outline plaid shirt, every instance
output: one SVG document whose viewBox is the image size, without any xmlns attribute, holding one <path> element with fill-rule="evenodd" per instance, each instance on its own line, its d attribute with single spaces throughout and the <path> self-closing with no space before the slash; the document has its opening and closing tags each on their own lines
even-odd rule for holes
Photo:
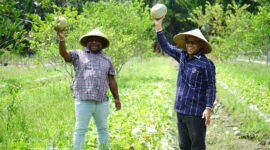
<svg viewBox="0 0 270 150">
<path fill-rule="evenodd" d="M 109 84 L 108 75 L 110 75 L 114 76 L 115 74 L 114 68 L 111 59 L 107 56 L 101 52 L 97 53 L 95 53 L 91 52 L 88 48 L 83 49 L 85 50 L 70 50 L 69 52 L 71 53 L 72 61 L 71 61 L 74 67 L 75 71 L 75 76 L 73 80 L 74 86 L 74 98 L 78 100 L 85 100 L 104 101 L 108 101 L 107 90 L 108 92 Z"/>
<path fill-rule="evenodd" d="M 187 51 L 177 48 L 169 44 L 163 32 L 164 31 L 157 31 L 157 38 L 159 42 L 162 49 L 168 54 L 173 57 L 176 61 L 180 63 L 179 68 L 177 84 L 177 88 L 175 101 L 174 108 L 176 112 L 183 114 L 195 116 L 202 116 L 203 111 L 207 107 L 212 108 L 216 95 L 216 89 L 215 82 L 216 84 L 215 75 L 215 67 L 212 61 L 205 56 L 201 51 L 194 55 L 194 57 L 190 59 L 188 56 Z"/>
</svg>

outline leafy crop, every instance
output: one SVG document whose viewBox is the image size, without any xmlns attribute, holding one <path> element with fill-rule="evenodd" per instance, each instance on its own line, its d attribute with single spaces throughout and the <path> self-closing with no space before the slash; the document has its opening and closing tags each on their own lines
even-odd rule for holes
<svg viewBox="0 0 270 150">
<path fill-rule="evenodd" d="M 234 72 L 232 72 L 232 68 L 229 66 L 222 66 L 222 68 L 220 67 L 217 68 L 217 79 L 219 83 L 228 88 L 241 98 L 238 99 L 248 104 L 250 104 L 254 105 L 260 109 L 260 111 L 265 113 L 265 115 L 270 116 L 270 90 L 268 86 L 267 88 L 267 84 L 263 84 L 261 83 L 263 82 L 254 80 L 254 78 L 250 78 L 250 76 L 243 75 L 244 72 L 240 73 Z M 240 71 L 238 70 L 238 72 L 242 72 Z"/>
<path fill-rule="evenodd" d="M 176 71 L 169 61 L 159 58 L 149 60 L 143 60 L 137 59 L 126 65 L 123 70 L 117 77 L 119 88 L 120 99 L 122 103 L 122 110 L 115 111 L 114 103 L 110 101 L 110 113 L 108 122 L 109 128 L 109 138 L 110 148 L 115 150 L 122 149 L 169 149 L 176 146 L 176 129 L 175 114 L 173 110 L 173 103 L 175 88 Z M 32 71 L 37 70 L 49 79 L 42 81 L 42 84 L 37 82 L 27 82 L 35 77 L 39 78 L 41 76 L 24 76 L 20 80 L 24 83 L 16 94 L 16 98 L 20 100 L 16 104 L 16 113 L 12 113 L 12 121 L 10 118 L 9 128 L 7 131 L 7 117 L 8 107 L 13 103 L 6 103 L 12 100 L 12 95 L 6 93 L 0 97 L 0 113 L 5 115 L 1 116 L 0 128 L 0 149 L 58 149 L 72 149 L 72 140 L 74 129 L 75 120 L 74 101 L 67 80 L 63 79 L 63 76 L 58 76 L 58 80 L 51 80 L 50 76 L 54 77 L 55 70 L 39 70 L 39 68 L 32 68 Z M 92 119 L 89 125 L 89 130 L 86 135 L 85 145 L 86 149 L 96 149 L 98 146 L 96 128 Z M 1 83 L 6 83 L 7 79 Z M 6 89 L 0 88 L 1 91 Z M 111 95 L 108 96 L 112 99 Z"/>
<path fill-rule="evenodd" d="M 270 127 L 269 125 L 270 121 L 270 93 L 269 87 L 270 83 L 269 76 L 269 70 L 265 66 L 245 63 L 241 62 L 242 63 L 217 63 L 217 84 L 218 90 L 217 94 L 219 99 L 226 108 L 230 113 L 232 117 L 235 121 L 234 124 L 238 124 L 241 131 L 240 136 L 246 139 L 257 140 L 268 148 L 270 143 L 269 139 Z"/>
</svg>

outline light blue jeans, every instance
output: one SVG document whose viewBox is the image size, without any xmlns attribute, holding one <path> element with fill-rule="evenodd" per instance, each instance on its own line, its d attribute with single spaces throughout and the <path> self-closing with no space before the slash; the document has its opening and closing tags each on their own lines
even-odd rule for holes
<svg viewBox="0 0 270 150">
<path fill-rule="evenodd" d="M 103 102 L 99 102 L 90 100 L 77 100 L 75 101 L 76 121 L 74 135 L 73 139 L 74 147 L 75 150 L 79 150 L 83 149 L 84 145 L 85 135 L 88 129 L 88 125 L 91 118 L 93 116 L 98 133 L 98 138 L 100 146 L 101 145 L 106 145 L 104 146 L 108 148 L 108 134 L 107 119 L 109 112 L 109 102 L 107 101 Z"/>
</svg>

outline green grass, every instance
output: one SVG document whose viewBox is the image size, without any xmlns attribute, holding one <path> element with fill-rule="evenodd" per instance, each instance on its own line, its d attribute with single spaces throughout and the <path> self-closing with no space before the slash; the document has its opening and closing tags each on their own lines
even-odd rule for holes
<svg viewBox="0 0 270 150">
<path fill-rule="evenodd" d="M 217 63 L 217 87 L 218 91 L 217 94 L 220 100 L 225 106 L 228 111 L 232 116 L 236 123 L 241 129 L 241 137 L 244 138 L 260 141 L 262 145 L 270 146 L 270 128 L 269 121 L 267 124 L 267 117 L 269 120 L 270 114 L 270 92 L 269 88 L 270 82 L 270 69 L 263 65 L 245 63 L 243 62 L 234 62 L 232 63 Z"/>
<path fill-rule="evenodd" d="M 226 63 L 216 63 L 216 66 L 224 69 L 229 71 L 229 72 L 233 74 L 237 74 L 243 76 L 244 78 L 248 78 L 252 79 L 257 82 L 258 85 L 262 85 L 267 87 L 270 91 L 270 67 L 266 67 L 266 65 L 258 64 L 254 63 L 242 62 L 228 62 Z"/>
<path fill-rule="evenodd" d="M 111 111 L 108 122 L 110 135 L 110 145 L 111 149 L 127 149 L 131 148 L 138 149 L 156 149 L 167 149 L 170 147 L 176 147 L 176 137 L 175 114 L 172 108 L 174 99 L 176 78 L 176 71 L 171 62 L 161 58 L 147 60 L 135 60 L 125 66 L 122 71 L 117 77 L 120 97 L 122 104 L 122 110 L 117 112 L 112 101 L 110 105 Z M 5 94 L 1 96 L 0 111 L 3 115 L 3 120 L 0 124 L 0 149 L 29 149 L 31 148 L 44 149 L 56 148 L 61 149 L 65 148 L 72 149 L 72 139 L 75 121 L 74 102 L 68 83 L 62 76 L 55 77 L 55 80 L 45 80 L 40 82 L 27 82 L 42 77 L 41 74 L 48 78 L 59 73 L 54 71 L 54 69 L 50 70 L 36 68 L 31 70 L 17 70 L 20 75 L 20 82 L 16 81 L 15 75 L 10 78 L 3 76 L 4 82 L 13 80 L 9 87 L 12 90 L 5 90 L 5 88 L 0 89 L 3 94 L 3 90 Z M 97 133 L 92 119 L 89 125 L 89 131 L 86 136 L 85 145 L 86 149 L 96 149 L 98 144 L 97 141 Z M 13 74 L 17 72 L 14 69 L 4 70 L 8 74 Z M 111 95 L 108 96 L 112 99 Z"/>
<path fill-rule="evenodd" d="M 71 92 L 68 83 L 63 74 L 57 70 L 64 69 L 58 66 L 48 67 L 38 66 L 34 68 L 29 67 L 1 67 L 0 83 L 6 85 L 1 87 L 0 88 L 0 94 L 1 92 L 0 101 L 1 101 L 0 106 L 1 121 L 0 126 L 0 149 L 16 149 L 43 148 L 43 149 L 57 146 L 58 148 L 65 147 L 71 147 L 72 145 L 66 143 L 71 143 L 70 138 L 73 134 L 71 131 L 74 127 L 73 123 L 75 120 L 73 110 L 74 106 Z"/>
<path fill-rule="evenodd" d="M 0 141 L 0 149 L 71 149 L 75 121 L 74 102 L 67 80 L 63 74 L 55 70 L 55 67 L 19 68 L 8 67 L 1 70 L 0 78 L 0 82 L 7 85 L 4 87 L 0 87 L 0 120 Z M 173 148 L 178 149 L 177 142 L 176 116 L 173 107 L 175 92 L 177 73 L 177 69 L 172 63 L 174 60 L 167 58 L 152 58 L 147 60 L 134 59 L 123 67 L 122 71 L 116 77 L 119 88 L 119 92 L 122 105 L 122 110 L 116 112 L 113 101 L 110 104 L 110 114 L 108 123 L 110 136 L 110 149 L 166 149 Z M 241 94 L 247 91 L 250 93 L 251 87 L 242 86 L 247 81 L 254 84 L 251 86 L 266 88 L 269 83 L 269 73 L 265 67 L 250 66 L 236 63 L 216 63 L 217 69 L 217 82 L 218 98 L 226 108 L 234 120 L 234 124 L 238 126 L 241 131 L 240 137 L 247 139 L 258 140 L 267 147 L 270 131 L 269 127 L 261 117 L 259 117 L 257 112 L 249 109 L 250 104 L 265 104 L 259 99 L 255 101 L 251 100 L 244 100 Z M 227 129 L 215 129 L 220 126 L 216 126 L 209 130 L 210 134 L 207 137 L 207 143 L 210 149 L 221 147 L 225 149 L 233 149 L 236 147 L 230 144 L 238 137 L 231 137 L 230 134 L 225 134 Z M 86 135 L 85 145 L 86 149 L 96 149 L 98 145 L 97 138 L 97 132 L 92 119 L 89 125 L 89 130 Z M 211 134 L 215 134 L 220 131 L 219 135 L 227 136 L 224 139 L 218 138 L 221 144 L 215 142 L 216 136 L 213 140 Z M 223 88 L 224 82 L 229 86 L 235 86 L 228 88 Z M 37 82 L 36 80 L 44 77 L 48 78 Z M 231 84 L 235 82 L 240 82 L 240 84 Z M 234 89 L 240 91 L 235 94 Z M 111 94 L 109 93 L 110 100 L 112 100 Z M 260 89 L 260 95 L 264 92 Z M 258 69 L 253 73 L 253 69 Z"/>
<path fill-rule="evenodd" d="M 10 87 L 11 87 L 17 84 L 21 84 L 25 90 L 30 88 L 41 87 L 39 86 L 44 86 L 49 83 L 58 81 L 60 77 L 61 78 L 64 79 L 66 75 L 65 76 L 62 72 L 66 74 L 64 69 L 60 66 L 59 65 L 47 67 L 43 66 L 36 66 L 33 68 L 29 65 L 25 65 L 27 66 L 23 66 L 17 67 L 11 66 L 5 67 L 1 67 L 0 72 L 0 94 L 3 95 L 7 95 L 9 92 Z"/>
<path fill-rule="evenodd" d="M 217 79 L 219 84 L 222 84 L 230 90 L 237 96 L 239 96 L 239 100 L 243 101 L 248 104 L 256 106 L 260 111 L 264 113 L 266 117 L 270 117 L 270 90 L 268 86 L 270 85 L 270 69 L 265 67 L 266 66 L 258 66 L 253 64 L 243 63 L 229 63 L 225 64 L 218 64 L 217 67 Z"/>
<path fill-rule="evenodd" d="M 34 68 L 30 68 L 32 67 L 28 65 L 28 66 L 15 67 L 11 66 L 5 67 L 1 67 L 0 74 L 0 84 L 6 81 L 7 80 L 24 80 L 24 81 L 29 80 L 33 80 L 43 77 L 55 76 L 60 75 L 62 73 L 57 70 L 63 69 L 59 67 L 61 66 L 49 66 L 51 67 L 38 66 Z"/>
</svg>

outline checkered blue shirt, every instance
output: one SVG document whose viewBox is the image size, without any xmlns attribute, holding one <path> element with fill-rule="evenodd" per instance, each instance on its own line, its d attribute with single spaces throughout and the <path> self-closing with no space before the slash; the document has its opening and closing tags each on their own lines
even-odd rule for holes
<svg viewBox="0 0 270 150">
<path fill-rule="evenodd" d="M 179 64 L 179 69 L 177 83 L 177 88 L 174 109 L 177 112 L 183 114 L 195 116 L 202 116 L 203 111 L 207 107 L 212 108 L 216 95 L 216 89 L 215 82 L 216 84 L 215 73 L 215 67 L 212 61 L 205 56 L 201 51 L 194 55 L 194 57 L 190 59 L 188 56 L 187 51 L 178 48 L 169 44 L 163 32 L 164 31 L 157 31 L 157 38 L 159 42 L 161 47 L 166 53 L 174 58 Z"/>
<path fill-rule="evenodd" d="M 101 52 L 99 53 L 95 53 L 91 52 L 88 48 L 83 49 L 85 50 L 69 50 L 70 54 L 71 52 L 72 61 L 71 61 L 74 67 L 75 73 L 74 80 L 73 78 L 74 88 L 74 98 L 78 100 L 85 100 L 104 101 L 108 101 L 108 98 L 107 93 L 109 86 L 108 75 L 115 75 L 114 67 L 110 58 Z"/>
</svg>

